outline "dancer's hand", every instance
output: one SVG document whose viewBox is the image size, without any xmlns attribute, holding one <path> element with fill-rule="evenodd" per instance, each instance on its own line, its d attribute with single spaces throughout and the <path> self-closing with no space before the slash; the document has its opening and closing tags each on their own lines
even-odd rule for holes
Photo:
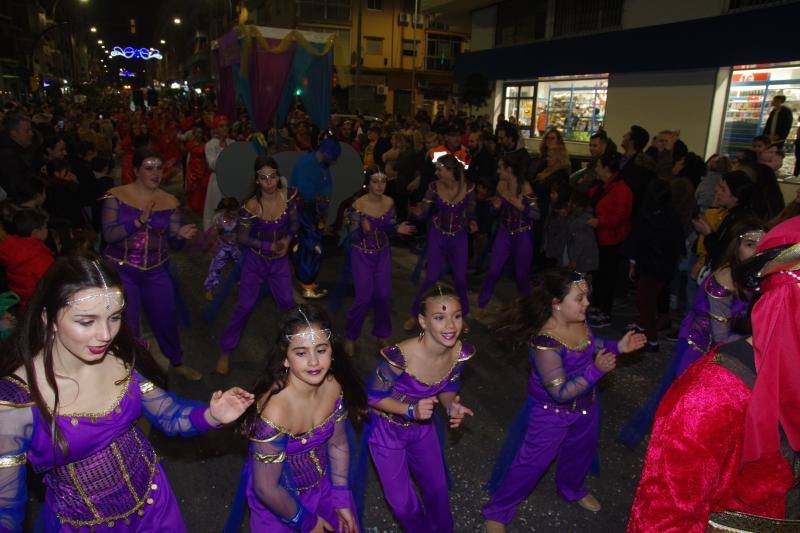
<svg viewBox="0 0 800 533">
<path fill-rule="evenodd" d="M 647 339 L 644 334 L 633 331 L 628 331 L 618 343 L 618 349 L 622 354 L 633 352 L 642 348 L 646 343 Z"/>
<path fill-rule="evenodd" d="M 614 369 L 616 365 L 616 356 L 612 353 L 605 350 L 600 350 L 597 355 L 594 362 L 598 369 L 605 373 L 607 373 Z"/>
<path fill-rule="evenodd" d="M 414 412 L 414 418 L 417 420 L 427 420 L 432 417 L 436 402 L 438 404 L 438 400 L 435 396 L 433 397 L 425 398 L 421 400 L 415 405 Z"/>
<path fill-rule="evenodd" d="M 352 512 L 349 508 L 335 509 L 339 519 L 339 529 L 337 533 L 357 533 L 357 524 Z"/>
<path fill-rule="evenodd" d="M 177 236 L 182 239 L 186 240 L 190 240 L 194 238 L 198 231 L 196 224 L 187 224 L 180 227 L 177 232 Z"/>
<path fill-rule="evenodd" d="M 453 429 L 458 428 L 461 424 L 466 414 L 474 417 L 474 413 L 467 407 L 460 403 L 460 396 L 455 396 L 448 410 L 448 415 L 450 419 L 450 428 Z"/>
<path fill-rule="evenodd" d="M 711 226 L 707 220 L 703 216 L 699 216 L 696 218 L 692 219 L 692 224 L 696 231 L 701 234 L 705 236 L 712 234 L 713 230 Z"/>
<path fill-rule="evenodd" d="M 227 424 L 232 422 L 239 418 L 254 401 L 254 396 L 253 394 L 238 387 L 234 387 L 224 392 L 218 391 L 213 393 L 209 404 L 208 413 L 215 422 L 222 424 Z"/>
<path fill-rule="evenodd" d="M 401 222 L 397 227 L 397 233 L 401 235 L 413 235 L 416 231 L 416 227 L 412 224 L 408 222 Z"/>
<path fill-rule="evenodd" d="M 315 526 L 311 531 L 311 533 L 318 533 L 331 532 L 335 531 L 333 527 L 325 520 L 320 516 L 318 516 L 317 522 Z"/>
</svg>

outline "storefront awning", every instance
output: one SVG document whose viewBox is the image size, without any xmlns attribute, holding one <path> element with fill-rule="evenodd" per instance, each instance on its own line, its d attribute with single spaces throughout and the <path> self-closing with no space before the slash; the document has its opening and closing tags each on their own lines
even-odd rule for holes
<svg viewBox="0 0 800 533">
<path fill-rule="evenodd" d="M 455 76 L 461 82 L 473 73 L 482 73 L 491 79 L 517 79 L 607 72 L 612 73 L 688 69 L 800 60 L 800 49 L 797 43 L 797 24 L 800 19 L 800 2 L 776 7 L 756 9 L 720 16 L 662 25 L 512 46 L 462 54 L 456 59 Z"/>
</svg>

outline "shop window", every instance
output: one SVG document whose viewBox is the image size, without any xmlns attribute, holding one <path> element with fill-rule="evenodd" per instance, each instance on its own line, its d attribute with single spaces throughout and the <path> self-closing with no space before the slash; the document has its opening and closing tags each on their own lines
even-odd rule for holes
<svg viewBox="0 0 800 533">
<path fill-rule="evenodd" d="M 328 22 L 349 22 L 351 18 L 351 0 L 296 0 L 296 13 L 298 18 L 310 20 L 320 20 Z"/>
<path fill-rule="evenodd" d="M 383 9 L 383 0 L 367 0 L 367 9 L 370 10 L 382 11 Z"/>
<path fill-rule="evenodd" d="M 419 40 L 403 39 L 402 42 L 402 55 L 404 56 L 413 57 L 419 54 L 420 42 Z M 416 53 L 415 50 L 415 41 L 416 43 Z"/>
<path fill-rule="evenodd" d="M 793 112 L 793 122 L 783 150 L 788 155 L 784 159 L 784 172 L 792 173 L 794 161 L 793 152 L 800 116 L 800 65 L 753 69 L 735 69 L 732 74 L 719 153 L 733 157 L 742 149 L 751 148 L 753 136 L 770 133 L 764 130 L 771 110 L 772 99 L 779 94 L 786 96 L 784 105 Z"/>
<path fill-rule="evenodd" d="M 526 138 L 530 138 L 532 134 L 532 129 L 534 113 L 535 91 L 535 86 L 532 84 L 517 84 L 513 85 L 506 85 L 505 90 L 505 101 L 503 107 L 504 113 L 506 120 L 513 121 L 519 128 L 521 135 Z"/>
<path fill-rule="evenodd" d="M 383 49 L 384 39 L 380 37 L 365 37 L 365 53 L 369 55 L 383 55 Z"/>
<path fill-rule="evenodd" d="M 427 40 L 427 45 L 426 68 L 429 70 L 440 70 L 449 71 L 453 69 L 455 65 L 455 58 L 460 54 L 462 40 L 460 37 L 456 37 L 444 35 L 430 34 Z"/>
<path fill-rule="evenodd" d="M 547 0 L 508 0 L 498 5 L 495 38 L 495 44 L 500 46 L 518 44 L 546 38 Z"/>
<path fill-rule="evenodd" d="M 616 28 L 620 27 L 623 7 L 623 0 L 559 0 L 555 5 L 553 36 L 563 36 L 583 33 L 587 33 Z"/>
</svg>

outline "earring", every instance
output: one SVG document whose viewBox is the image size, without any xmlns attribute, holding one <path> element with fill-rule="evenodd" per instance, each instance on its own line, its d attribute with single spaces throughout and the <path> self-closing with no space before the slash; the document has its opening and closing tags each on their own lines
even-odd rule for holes
<svg viewBox="0 0 800 533">
<path fill-rule="evenodd" d="M 421 342 L 422 342 L 425 335 L 425 330 L 422 330 L 419 335 L 418 337 L 418 341 Z"/>
<path fill-rule="evenodd" d="M 556 306 L 556 311 L 560 311 L 561 309 L 561 307 L 560 306 Z"/>
</svg>

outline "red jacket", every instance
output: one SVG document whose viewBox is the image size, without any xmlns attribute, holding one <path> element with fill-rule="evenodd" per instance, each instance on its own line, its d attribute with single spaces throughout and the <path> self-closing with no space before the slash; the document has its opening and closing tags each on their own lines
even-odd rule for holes
<svg viewBox="0 0 800 533">
<path fill-rule="evenodd" d="M 34 237 L 21 237 L 13 235 L 7 235 L 0 243 L 0 263 L 5 269 L 9 288 L 19 296 L 23 305 L 32 295 L 38 281 L 50 267 L 54 260 L 51 252 L 42 241 Z"/>
<path fill-rule="evenodd" d="M 597 232 L 599 246 L 605 246 L 615 245 L 624 241 L 628 237 L 631 228 L 630 223 L 633 196 L 631 190 L 623 180 L 613 178 L 605 184 L 600 194 L 600 198 L 595 209 L 595 215 L 598 220 Z"/>
</svg>

